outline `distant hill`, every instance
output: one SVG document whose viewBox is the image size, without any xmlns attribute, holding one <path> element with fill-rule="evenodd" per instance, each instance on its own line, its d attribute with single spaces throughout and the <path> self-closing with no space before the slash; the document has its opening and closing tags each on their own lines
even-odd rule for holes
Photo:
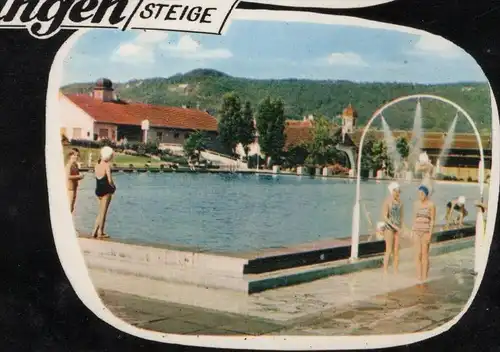
<svg viewBox="0 0 500 352">
<path fill-rule="evenodd" d="M 365 124 L 374 111 L 386 102 L 404 95 L 422 93 L 434 94 L 450 99 L 464 108 L 474 119 L 479 130 L 485 132 L 491 130 L 491 116 L 490 93 L 487 83 L 470 83 L 436 84 L 428 85 L 404 83 L 359 83 L 347 81 L 291 79 L 253 79 L 233 77 L 222 72 L 210 69 L 197 69 L 183 74 L 179 73 L 168 78 L 135 79 L 124 83 L 115 84 L 115 91 L 121 99 L 161 105 L 198 107 L 215 114 L 220 105 L 222 96 L 228 92 L 237 92 L 243 100 L 248 100 L 255 106 L 268 95 L 282 98 L 285 103 L 285 113 L 289 119 L 300 119 L 309 114 L 322 114 L 334 120 L 350 102 L 358 112 L 359 116 L 358 125 Z M 435 131 L 447 131 L 457 111 L 441 102 L 423 100 L 423 128 Z M 392 129 L 412 129 L 415 101 L 401 103 L 387 110 L 384 115 Z M 94 82 L 69 84 L 61 89 L 66 93 L 86 93 L 91 92 Z M 473 132 L 464 117 L 457 123 L 457 132 Z"/>
</svg>

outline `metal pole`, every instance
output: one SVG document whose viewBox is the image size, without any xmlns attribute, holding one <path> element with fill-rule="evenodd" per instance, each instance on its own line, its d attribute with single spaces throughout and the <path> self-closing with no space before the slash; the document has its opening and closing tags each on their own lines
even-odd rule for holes
<svg viewBox="0 0 500 352">
<path fill-rule="evenodd" d="M 364 142 L 365 136 L 371 125 L 375 119 L 379 114 L 376 112 L 371 118 L 363 130 L 363 133 L 361 137 L 358 152 L 356 172 L 356 194 L 355 203 L 353 209 L 352 227 L 351 242 L 351 261 L 354 261 L 358 259 L 359 248 L 360 228 L 360 196 L 361 166 L 362 150 Z"/>
</svg>

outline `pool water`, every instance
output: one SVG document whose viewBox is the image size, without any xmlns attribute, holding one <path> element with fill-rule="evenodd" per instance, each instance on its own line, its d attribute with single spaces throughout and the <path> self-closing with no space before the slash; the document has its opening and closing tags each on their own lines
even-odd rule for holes
<svg viewBox="0 0 500 352">
<path fill-rule="evenodd" d="M 341 179 L 283 175 L 166 173 L 152 174 L 147 173 L 135 174 L 118 173 L 113 176 L 118 189 L 111 203 L 105 232 L 114 238 L 138 240 L 142 242 L 201 247 L 210 251 L 228 251 L 233 252 L 252 251 L 274 247 L 284 247 L 313 241 L 350 236 L 355 192 L 355 182 Z M 361 184 L 361 233 L 368 233 L 370 228 L 368 220 L 370 216 L 373 224 L 380 220 L 382 200 L 388 195 L 387 182 L 366 181 Z M 90 234 L 97 214 L 97 201 L 94 194 L 95 182 L 93 174 L 86 174 L 80 186 L 76 206 L 75 227 L 82 232 Z M 476 210 L 472 203 L 479 198 L 479 186 L 475 184 L 447 184 L 435 184 L 435 192 L 432 198 L 437 206 L 438 223 L 443 221 L 446 201 L 463 194 L 467 199 L 468 221 L 474 221 Z M 402 198 L 405 205 L 406 223 L 410 225 L 412 203 L 417 197 L 417 184 L 402 184 Z"/>
</svg>

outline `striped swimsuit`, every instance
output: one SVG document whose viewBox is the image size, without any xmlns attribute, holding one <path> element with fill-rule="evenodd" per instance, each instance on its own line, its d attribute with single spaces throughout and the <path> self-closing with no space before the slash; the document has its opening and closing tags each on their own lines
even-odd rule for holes
<svg viewBox="0 0 500 352">
<path fill-rule="evenodd" d="M 421 206 L 417 211 L 413 227 L 413 231 L 416 235 L 421 236 L 430 232 L 431 228 L 431 207 L 427 204 Z"/>
</svg>

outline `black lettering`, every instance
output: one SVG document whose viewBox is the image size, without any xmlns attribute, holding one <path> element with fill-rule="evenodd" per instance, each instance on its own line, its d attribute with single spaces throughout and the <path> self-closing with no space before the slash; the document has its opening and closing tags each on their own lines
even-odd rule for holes
<svg viewBox="0 0 500 352">
<path fill-rule="evenodd" d="M 181 20 L 181 22 L 184 18 L 186 14 L 189 9 L 188 5 L 187 7 L 186 5 L 183 10 L 181 16 L 180 14 L 179 20 Z"/>
<path fill-rule="evenodd" d="M 148 19 L 152 17 L 150 16 L 153 16 L 153 10 L 155 6 L 155 4 L 154 3 L 150 3 L 145 6 L 144 10 L 139 13 L 140 18 L 144 19 Z"/>
<path fill-rule="evenodd" d="M 198 6 L 191 8 L 187 15 L 187 20 L 191 22 L 194 22 L 198 20 L 203 9 L 199 6 Z"/>
<path fill-rule="evenodd" d="M 212 14 L 211 15 L 210 11 L 215 10 L 217 10 L 217 8 L 207 8 L 204 10 L 199 22 L 202 23 L 211 23 L 211 19 L 210 18 Z"/>
<path fill-rule="evenodd" d="M 128 4 L 128 0 L 102 0 L 102 1 L 91 22 L 94 23 L 101 23 L 105 15 L 110 8 L 114 7 L 110 16 L 109 17 L 109 22 L 111 25 L 115 25 L 119 23 L 125 19 L 125 16 L 123 16 L 123 12 L 126 8 Z"/>
<path fill-rule="evenodd" d="M 94 14 L 89 14 L 85 16 L 84 15 L 85 12 L 89 12 L 95 9 L 99 4 L 99 0 L 81 0 L 73 5 L 71 9 L 68 17 L 71 21 L 76 22 L 82 22 L 92 17 Z"/>
<path fill-rule="evenodd" d="M 165 20 L 176 20 L 175 16 L 174 18 L 170 17 L 170 15 L 175 15 L 176 13 L 176 9 L 182 7 L 182 5 L 171 5 L 165 17 Z"/>
<path fill-rule="evenodd" d="M 7 13 L 2 16 L 0 16 L 0 20 L 7 22 L 12 22 L 24 5 L 25 7 L 19 19 L 23 22 L 28 22 L 36 18 L 36 13 L 34 16 L 32 13 L 37 4 L 37 2 L 26 0 L 15 0 L 8 9 Z"/>
<path fill-rule="evenodd" d="M 165 4 L 156 4 L 156 7 L 158 7 L 158 10 L 155 16 L 155 19 L 158 19 L 161 13 L 164 8 L 167 8 L 171 5 Z"/>
<path fill-rule="evenodd" d="M 41 36 L 53 34 L 60 27 L 73 3 L 73 0 L 46 0 L 39 9 L 36 18 L 39 22 L 32 24 L 31 29 L 32 33 L 38 36 Z M 44 33 L 42 30 L 42 26 L 40 22 L 51 22 L 49 26 Z M 53 6 L 57 6 L 57 10 L 54 15 L 50 16 L 49 17 L 49 13 Z"/>
</svg>

